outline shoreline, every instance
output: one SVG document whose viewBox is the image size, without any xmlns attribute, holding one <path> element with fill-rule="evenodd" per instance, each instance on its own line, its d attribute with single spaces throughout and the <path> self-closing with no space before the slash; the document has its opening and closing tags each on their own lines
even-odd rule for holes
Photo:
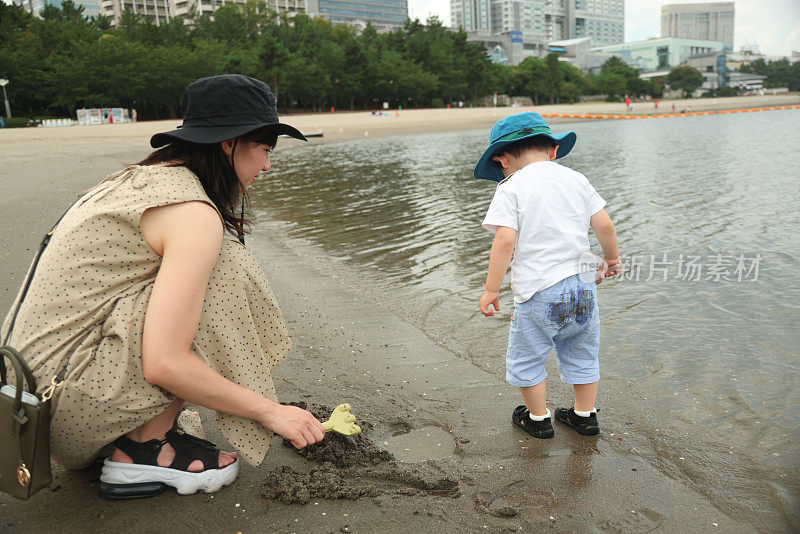
<svg viewBox="0 0 800 534">
<path fill-rule="evenodd" d="M 532 440 L 511 426 L 509 407 L 519 403 L 518 392 L 492 373 L 438 343 L 369 289 L 369 277 L 307 242 L 286 237 L 284 222 L 270 221 L 257 225 L 247 244 L 262 264 L 285 316 L 293 342 L 292 351 L 273 376 L 280 400 L 352 405 L 359 424 L 373 424 L 368 435 L 379 443 L 401 429 L 438 428 L 453 437 L 453 452 L 446 458 L 431 462 L 432 469 L 459 481 L 460 498 L 417 494 L 349 500 L 317 499 L 306 505 L 289 505 L 260 498 L 261 482 L 275 467 L 286 465 L 302 471 L 319 466 L 294 454 L 276 438 L 264 464 L 256 469 L 243 464 L 238 481 L 217 493 L 182 497 L 169 492 L 155 498 L 124 503 L 100 500 L 96 494 L 98 468 L 72 473 L 56 468 L 54 484 L 26 503 L 0 496 L 0 514 L 8 531 L 75 530 L 120 530 L 338 532 L 348 524 L 351 531 L 440 531 L 444 532 L 521 530 L 588 531 L 703 531 L 748 532 L 782 527 L 747 522 L 747 511 L 723 510 L 690 479 L 668 470 L 630 449 L 634 442 L 616 437 L 623 431 L 634 431 L 612 404 L 604 411 L 600 438 L 582 438 L 558 426 L 553 440 Z M 46 129 L 38 139 L 6 140 L 13 150 L 0 156 L 0 184 L 3 227 L 0 254 L 4 264 L 2 302 L 7 310 L 41 237 L 78 192 L 93 185 L 124 162 L 137 161 L 147 153 L 149 132 L 167 130 L 173 123 L 145 128 L 118 136 L 65 137 L 56 130 L 87 131 L 96 129 Z M 429 126 L 426 132 L 464 129 L 496 117 L 464 115 L 462 119 Z M 424 117 L 370 131 L 370 137 L 412 134 Z M 571 391 L 553 379 L 551 397 L 557 405 L 569 402 Z M 496 517 L 477 506 L 488 499 L 497 510 L 516 511 L 515 517 Z M 346 131 L 311 144 L 345 141 L 365 138 Z M 604 377 L 603 389 L 625 392 L 631 384 Z M 211 440 L 220 440 L 207 411 L 202 414 Z M 107 125 L 95 130 L 107 134 L 126 125 Z M 81 508 L 81 517 L 60 512 Z M 281 150 L 304 144 L 282 142 Z M 507 112 L 529 108 L 496 108 Z M 313 115 L 307 122 L 330 117 Z M 296 115 L 286 121 L 297 126 Z M 353 124 L 366 120 L 359 114 Z"/>
<path fill-rule="evenodd" d="M 659 101 L 659 108 L 655 109 L 653 103 L 635 102 L 635 113 L 626 113 L 624 104 L 600 102 L 573 104 L 560 104 L 525 107 L 489 107 L 386 110 L 389 116 L 381 117 L 371 116 L 370 111 L 339 111 L 335 113 L 283 114 L 281 120 L 296 127 L 303 133 L 323 132 L 323 137 L 311 137 L 308 144 L 324 144 L 380 137 L 481 129 L 488 131 L 497 120 L 512 113 L 532 111 L 542 114 L 552 125 L 587 120 L 614 120 L 618 117 L 646 117 L 667 113 L 668 117 L 687 117 L 689 113 L 669 113 L 673 102 L 678 110 L 689 109 L 693 112 L 718 111 L 792 105 L 800 105 L 800 94 L 794 93 L 785 95 L 775 95 L 668 100 Z M 84 126 L 37 128 L 16 128 L 0 129 L 0 142 L 14 150 L 18 142 L 22 151 L 27 149 L 26 144 L 52 140 L 71 145 L 82 140 L 95 140 L 111 149 L 122 148 L 126 142 L 140 143 L 145 138 L 144 146 L 140 145 L 142 155 L 149 147 L 146 140 L 155 133 L 171 130 L 181 124 L 179 119 L 130 123 Z M 279 142 L 277 151 L 306 145 L 302 142 L 287 137 Z M 604 115 L 603 119 L 588 119 L 586 115 Z"/>
</svg>

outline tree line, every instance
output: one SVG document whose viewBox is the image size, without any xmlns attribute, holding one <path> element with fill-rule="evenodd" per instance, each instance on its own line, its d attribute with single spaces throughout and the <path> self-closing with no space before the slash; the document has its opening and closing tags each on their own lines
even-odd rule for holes
<svg viewBox="0 0 800 534">
<path fill-rule="evenodd" d="M 792 63 L 786 58 L 775 60 L 766 61 L 760 58 L 751 63 L 740 67 L 739 71 L 753 74 L 757 74 L 767 76 L 763 83 L 767 87 L 786 87 L 791 91 L 800 91 L 800 60 Z"/>
<path fill-rule="evenodd" d="M 223 73 L 241 73 L 267 81 L 275 91 L 281 111 L 321 111 L 333 106 L 340 109 L 374 109 L 386 101 L 393 107 L 439 107 L 459 101 L 480 105 L 484 96 L 494 92 L 530 96 L 535 104 L 571 102 L 582 95 L 603 94 L 612 99 L 630 95 L 660 95 L 661 85 L 638 77 L 638 72 L 617 58 L 608 59 L 597 76 L 585 75 L 553 54 L 545 58 L 526 58 L 518 67 L 491 63 L 482 44 L 468 41 L 465 31 L 448 31 L 435 16 L 423 23 L 409 19 L 402 28 L 382 34 L 369 24 L 362 30 L 299 14 L 293 17 L 271 11 L 263 0 L 248 0 L 245 5 L 229 4 L 216 10 L 213 16 L 190 14 L 191 25 L 176 17 L 157 26 L 126 10 L 115 29 L 105 17 L 88 17 L 70 0 L 64 0 L 61 6 L 47 5 L 36 18 L 19 6 L 0 3 L 0 76 L 9 79 L 8 95 L 16 116 L 72 116 L 78 107 L 135 107 L 141 118 L 174 118 L 180 113 L 178 106 L 183 89 L 196 78 Z"/>
</svg>

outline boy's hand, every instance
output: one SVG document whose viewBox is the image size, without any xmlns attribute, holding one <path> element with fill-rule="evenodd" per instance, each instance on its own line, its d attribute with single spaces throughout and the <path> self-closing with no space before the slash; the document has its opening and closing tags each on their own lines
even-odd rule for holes
<svg viewBox="0 0 800 534">
<path fill-rule="evenodd" d="M 605 278 L 619 274 L 621 271 L 621 264 L 619 258 L 609 259 L 604 258 L 598 266 L 595 278 L 596 284 L 600 284 Z"/>
<path fill-rule="evenodd" d="M 494 316 L 495 311 L 499 311 L 499 292 L 493 292 L 486 290 L 483 294 L 480 299 L 480 309 L 481 313 L 485 316 Z M 494 306 L 494 311 L 489 308 L 490 304 Z"/>
</svg>

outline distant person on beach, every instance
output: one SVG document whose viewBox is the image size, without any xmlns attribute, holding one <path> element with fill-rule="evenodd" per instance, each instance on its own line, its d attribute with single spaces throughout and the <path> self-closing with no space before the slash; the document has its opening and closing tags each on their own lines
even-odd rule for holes
<svg viewBox="0 0 800 534">
<path fill-rule="evenodd" d="M 555 349 L 561 380 L 574 386 L 574 406 L 555 409 L 555 420 L 584 435 L 596 435 L 599 431 L 595 403 L 599 378 L 599 317 L 595 285 L 604 278 L 618 273 L 620 264 L 615 228 L 604 208 L 605 202 L 582 174 L 554 162 L 568 154 L 577 140 L 574 132 L 554 134 L 539 113 L 525 112 L 502 118 L 491 129 L 489 146 L 474 169 L 474 177 L 499 182 L 482 227 L 494 234 L 485 289 L 478 303 L 484 316 L 493 316 L 499 309 L 499 291 L 510 262 L 515 310 L 511 321 L 506 359 L 506 381 L 520 388 L 524 403 L 512 412 L 512 422 L 535 438 L 550 438 L 554 433 L 546 400 L 545 365 L 551 349 Z M 604 260 L 595 266 L 587 237 L 591 225 L 604 252 Z"/>
<path fill-rule="evenodd" d="M 630 97 L 626 97 L 625 100 L 626 110 L 630 111 L 631 109 L 631 99 Z"/>
<path fill-rule="evenodd" d="M 177 430 L 173 424 L 186 401 L 216 411 L 219 430 L 249 464 L 261 464 L 274 431 L 301 448 L 324 439 L 324 428 L 309 411 L 277 403 L 271 373 L 288 352 L 291 344 L 280 310 L 257 259 L 244 247 L 246 190 L 271 166 L 269 154 L 281 134 L 305 141 L 299 130 L 278 121 L 275 96 L 266 83 L 240 74 L 202 78 L 187 86 L 181 101 L 183 127 L 152 136 L 150 143 L 156 150 L 140 162 L 113 174 L 81 197 L 58 223 L 19 310 L 8 344 L 20 350 L 43 391 L 57 375 L 65 381 L 53 394 L 51 441 L 53 457 L 64 467 L 80 470 L 106 455 L 100 479 L 101 495 L 122 498 L 149 496 L 173 485 L 181 494 L 217 490 L 236 479 L 240 463 L 236 453 L 222 452 L 212 443 Z M 11 328 L 9 316 L 3 326 L 3 335 Z"/>
</svg>

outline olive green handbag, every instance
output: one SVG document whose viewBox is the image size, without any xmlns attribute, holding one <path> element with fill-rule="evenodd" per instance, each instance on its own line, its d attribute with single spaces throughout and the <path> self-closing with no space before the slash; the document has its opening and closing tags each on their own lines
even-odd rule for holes
<svg viewBox="0 0 800 534">
<path fill-rule="evenodd" d="M 0 394 L 0 477 L 0 490 L 15 497 L 26 499 L 39 490 L 49 485 L 52 480 L 50 457 L 50 397 L 53 388 L 48 389 L 41 398 L 35 395 L 36 385 L 34 378 L 22 359 L 14 349 L 6 346 L 0 349 L 0 357 L 10 360 L 17 380 L 13 388 L 3 389 L 15 395 Z M 2 386 L 8 386 L 4 376 Z M 27 383 L 28 391 L 24 391 L 24 383 Z"/>
<path fill-rule="evenodd" d="M 60 218 L 44 238 L 24 284 L 23 290 L 17 302 L 0 350 L 0 491 L 21 499 L 26 499 L 52 482 L 50 458 L 50 399 L 54 391 L 63 381 L 66 371 L 66 365 L 52 381 L 50 385 L 40 396 L 36 394 L 37 388 L 36 380 L 24 360 L 17 351 L 8 345 L 17 314 L 29 288 L 39 261 Z M 14 382 L 10 384 L 5 361 L 9 360 L 14 371 Z"/>
</svg>

